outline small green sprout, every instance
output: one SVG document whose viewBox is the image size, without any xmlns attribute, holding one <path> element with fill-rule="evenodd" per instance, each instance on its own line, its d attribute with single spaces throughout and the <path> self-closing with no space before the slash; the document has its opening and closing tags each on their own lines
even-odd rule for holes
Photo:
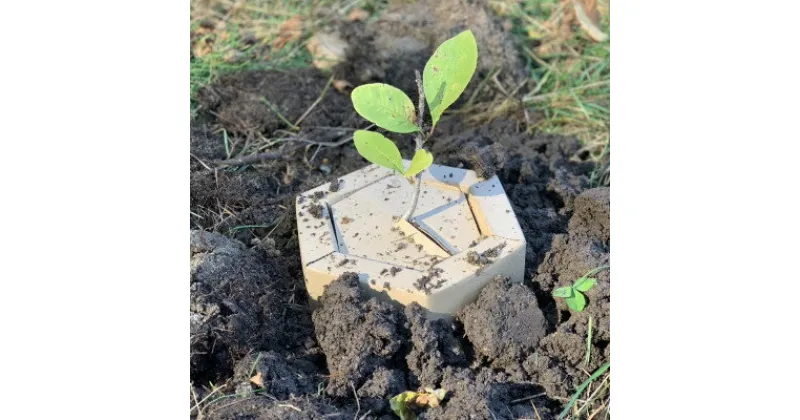
<svg viewBox="0 0 800 420">
<path fill-rule="evenodd" d="M 592 270 L 575 281 L 573 285 L 557 288 L 551 293 L 555 297 L 559 297 L 564 298 L 569 308 L 575 311 L 579 312 L 583 311 L 586 305 L 586 299 L 583 293 L 589 291 L 596 283 L 596 278 L 588 277 L 604 269 L 610 268 L 607 266 L 603 266 Z"/>
<path fill-rule="evenodd" d="M 417 109 L 409 97 L 401 90 L 388 84 L 376 83 L 361 85 L 354 89 L 351 95 L 352 102 L 357 113 L 380 128 L 397 133 L 415 133 L 415 153 L 408 168 L 404 168 L 400 151 L 394 143 L 380 133 L 363 130 L 357 130 L 354 134 L 354 141 L 357 151 L 369 162 L 388 168 L 407 178 L 416 185 L 414 195 L 409 208 L 401 218 L 409 221 L 417 205 L 421 183 L 421 175 L 433 162 L 433 155 L 422 147 L 432 135 L 435 127 L 444 111 L 460 97 L 476 70 L 478 53 L 476 40 L 472 32 L 467 30 L 447 40 L 440 45 L 426 64 L 422 76 L 416 70 L 416 78 L 419 99 Z M 424 119 L 425 101 L 429 106 L 432 125 L 428 132 Z"/>
<path fill-rule="evenodd" d="M 437 407 L 446 396 L 447 391 L 442 389 L 425 388 L 417 392 L 411 391 L 405 391 L 390 399 L 390 407 L 395 414 L 403 420 L 415 420 L 417 417 L 412 408 Z"/>
</svg>

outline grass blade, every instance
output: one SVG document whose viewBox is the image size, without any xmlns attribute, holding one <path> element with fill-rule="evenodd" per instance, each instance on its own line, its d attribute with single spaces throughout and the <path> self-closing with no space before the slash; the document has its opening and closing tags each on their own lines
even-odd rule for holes
<svg viewBox="0 0 800 420">
<path fill-rule="evenodd" d="M 590 383 L 595 380 L 605 372 L 610 366 L 610 362 L 606 362 L 599 368 L 585 381 L 580 385 L 568 403 L 562 411 L 557 418 L 557 420 L 561 420 L 568 414 L 570 409 L 574 406 L 577 400 Z"/>
</svg>

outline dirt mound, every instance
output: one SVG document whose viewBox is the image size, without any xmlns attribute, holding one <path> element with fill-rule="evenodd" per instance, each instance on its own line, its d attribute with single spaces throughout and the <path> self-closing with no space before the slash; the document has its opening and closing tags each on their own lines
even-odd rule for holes
<svg viewBox="0 0 800 420">
<path fill-rule="evenodd" d="M 569 234 L 575 236 L 585 236 L 597 239 L 601 242 L 603 246 L 608 247 L 610 240 L 610 188 L 597 188 L 588 190 L 576 197 L 575 204 L 575 210 L 569 222 Z"/>
<path fill-rule="evenodd" d="M 240 243 L 216 233 L 193 231 L 191 235 L 191 290 L 190 320 L 191 380 L 196 383 L 206 383 L 223 379 L 232 374 L 234 362 L 252 350 L 267 350 L 290 351 L 311 334 L 309 311 L 287 305 L 289 296 L 286 280 L 289 276 L 281 265 L 269 260 L 256 250 L 249 250 Z"/>
<path fill-rule="evenodd" d="M 569 230 L 567 234 L 558 234 L 553 237 L 552 248 L 545 255 L 542 264 L 537 267 L 537 274 L 533 279 L 547 294 L 559 287 L 570 285 L 577 279 L 592 270 L 609 264 L 610 246 L 609 241 L 609 213 L 610 207 L 609 188 L 589 189 L 577 197 L 574 215 L 569 221 Z M 610 291 L 609 272 L 604 270 L 593 275 L 597 280 L 596 286 L 586 293 L 588 304 L 583 312 L 571 312 L 561 298 L 556 302 L 562 329 L 585 335 L 589 316 L 593 316 L 593 338 L 602 344 L 610 339 L 609 327 L 610 309 Z"/>
<path fill-rule="evenodd" d="M 476 352 L 491 362 L 493 367 L 502 367 L 513 363 L 533 351 L 539 343 L 540 339 L 545 335 L 546 323 L 537 302 L 535 294 L 525 285 L 512 283 L 508 278 L 498 276 L 483 289 L 475 302 L 466 306 L 457 316 L 463 322 L 466 335 Z"/>
<path fill-rule="evenodd" d="M 608 271 L 604 270 L 593 275 L 597 280 L 597 285 L 586 293 L 587 301 L 586 309 L 581 312 L 570 311 L 562 299 L 555 301 L 550 296 L 547 305 L 550 311 L 555 312 L 558 319 L 557 331 L 542 339 L 538 354 L 528 357 L 523 367 L 533 380 L 545 385 L 548 395 L 566 398 L 585 378 L 585 371 L 593 371 L 610 359 L 610 276 Z M 569 233 L 554 235 L 552 249 L 545 256 L 533 280 L 547 295 L 556 288 L 569 285 L 589 271 L 609 264 L 609 222 L 610 204 L 608 188 L 595 188 L 582 193 L 575 198 L 575 210 L 569 222 Z M 589 365 L 584 365 L 589 316 L 593 319 L 591 359 Z"/>
<path fill-rule="evenodd" d="M 403 366 L 402 360 L 404 345 L 408 338 L 407 331 L 403 330 L 404 319 L 402 311 L 386 302 L 373 297 L 369 298 L 359 286 L 357 273 L 346 273 L 327 286 L 319 301 L 320 306 L 313 314 L 316 337 L 326 356 L 330 377 L 326 390 L 329 395 L 338 397 L 353 396 L 354 390 L 365 397 L 384 396 L 392 392 L 399 393 L 405 389 L 404 373 L 391 371 L 397 366 Z"/>
</svg>

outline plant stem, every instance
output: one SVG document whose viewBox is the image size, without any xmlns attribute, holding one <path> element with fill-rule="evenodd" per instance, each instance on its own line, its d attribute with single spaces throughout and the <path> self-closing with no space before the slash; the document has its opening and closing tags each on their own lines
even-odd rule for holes
<svg viewBox="0 0 800 420">
<path fill-rule="evenodd" d="M 415 70 L 416 83 L 418 88 L 418 109 L 417 124 L 420 128 L 420 130 L 415 136 L 415 153 L 422 148 L 424 141 L 422 132 L 424 119 L 425 99 L 423 86 L 421 76 L 419 71 Z M 415 176 L 415 189 L 410 206 L 407 211 L 403 214 L 402 219 L 410 222 L 417 205 L 421 190 L 422 174 L 426 171 L 423 171 Z"/>
</svg>

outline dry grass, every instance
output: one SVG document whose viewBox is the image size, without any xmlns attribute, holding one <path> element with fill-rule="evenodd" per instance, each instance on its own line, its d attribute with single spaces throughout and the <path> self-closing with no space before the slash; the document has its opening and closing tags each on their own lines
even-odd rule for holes
<svg viewBox="0 0 800 420">
<path fill-rule="evenodd" d="M 610 45 L 608 40 L 598 42 L 593 40 L 579 23 L 572 0 L 494 0 L 489 3 L 496 13 L 506 19 L 506 24 L 515 36 L 527 61 L 532 80 L 522 101 L 526 108 L 531 114 L 529 125 L 531 129 L 543 132 L 575 136 L 583 142 L 595 158 L 600 158 L 609 145 Z M 599 28 L 607 34 L 609 25 L 608 0 L 599 0 L 596 5 Z"/>
<path fill-rule="evenodd" d="M 190 26 L 191 40 L 190 81 L 192 101 L 199 87 L 212 83 L 220 75 L 237 71 L 256 69 L 286 69 L 309 66 L 312 60 L 305 46 L 314 29 L 323 26 L 337 14 L 345 14 L 360 2 L 338 0 L 192 0 L 190 4 Z"/>
</svg>

